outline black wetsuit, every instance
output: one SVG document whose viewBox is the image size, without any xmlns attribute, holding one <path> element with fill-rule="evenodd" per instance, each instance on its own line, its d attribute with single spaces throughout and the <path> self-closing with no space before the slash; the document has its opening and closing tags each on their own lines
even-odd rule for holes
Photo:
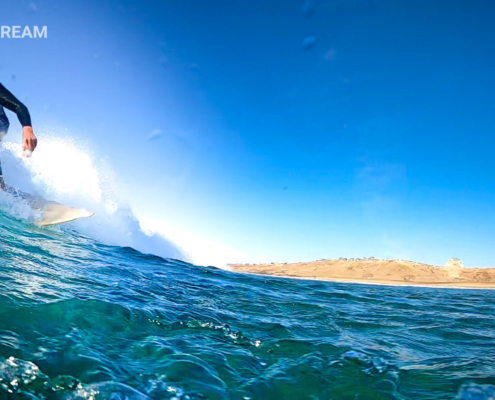
<svg viewBox="0 0 495 400">
<path fill-rule="evenodd" d="M 16 113 L 18 118 L 20 122 L 23 127 L 27 126 L 31 126 L 31 120 L 29 112 L 26 106 L 21 102 L 9 91 L 0 83 L 0 132 L 7 132 L 9 126 L 9 122 L 7 117 L 4 112 L 3 107 L 11 111 Z"/>
<path fill-rule="evenodd" d="M 21 102 L 9 91 L 0 83 L 0 141 L 2 140 L 4 135 L 7 133 L 9 126 L 9 121 L 4 111 L 3 107 L 4 107 L 11 111 L 16 113 L 18 118 L 20 122 L 23 127 L 27 126 L 31 126 L 31 121 L 29 112 L 26 106 Z M 6 191 L 9 189 L 5 184 L 3 177 L 2 169 L 0 163 L 0 189 Z"/>
</svg>

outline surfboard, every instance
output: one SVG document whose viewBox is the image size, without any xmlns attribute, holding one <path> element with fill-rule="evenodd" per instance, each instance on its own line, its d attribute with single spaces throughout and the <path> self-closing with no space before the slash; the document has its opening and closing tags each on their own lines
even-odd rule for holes
<svg viewBox="0 0 495 400">
<path fill-rule="evenodd" d="M 83 218 L 91 217 L 95 214 L 84 209 L 80 209 L 53 202 L 49 202 L 41 209 L 42 215 L 42 219 L 34 221 L 36 224 L 43 227 L 65 223 L 77 220 Z"/>
<path fill-rule="evenodd" d="M 42 227 L 66 223 L 79 219 L 94 216 L 93 212 L 46 200 L 38 196 L 32 195 L 10 187 L 6 187 L 5 191 L 16 197 L 19 197 L 28 203 L 31 208 L 41 212 L 41 218 L 34 220 L 35 224 Z"/>
</svg>

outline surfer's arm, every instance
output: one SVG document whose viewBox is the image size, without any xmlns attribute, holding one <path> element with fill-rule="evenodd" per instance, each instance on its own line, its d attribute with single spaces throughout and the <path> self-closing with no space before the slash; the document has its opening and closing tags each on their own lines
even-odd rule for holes
<svg viewBox="0 0 495 400">
<path fill-rule="evenodd" d="M 21 102 L 9 91 L 0 83 L 0 105 L 9 110 L 17 114 L 18 119 L 23 127 L 29 126 L 30 127 L 32 126 L 29 112 L 26 106 Z"/>
<path fill-rule="evenodd" d="M 17 114 L 19 121 L 23 127 L 23 146 L 24 150 L 28 149 L 32 151 L 36 148 L 37 144 L 37 139 L 33 132 L 30 115 L 28 110 L 26 106 L 21 102 L 9 91 L 0 83 L 0 105 L 13 112 Z"/>
</svg>

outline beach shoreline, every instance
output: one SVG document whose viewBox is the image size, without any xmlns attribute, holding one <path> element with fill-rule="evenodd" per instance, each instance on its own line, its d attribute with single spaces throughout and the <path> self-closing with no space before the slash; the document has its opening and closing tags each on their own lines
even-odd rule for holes
<svg viewBox="0 0 495 400">
<path fill-rule="evenodd" d="M 461 261 L 454 259 L 448 260 L 445 266 L 436 266 L 412 261 L 391 259 L 383 260 L 373 258 L 357 259 L 349 259 L 341 258 L 334 260 L 320 260 L 312 262 L 298 263 L 243 264 L 229 264 L 229 269 L 236 272 L 252 274 L 260 276 L 268 276 L 330 282 L 360 284 L 419 287 L 470 289 L 495 289 L 495 268 L 464 268 Z"/>
</svg>

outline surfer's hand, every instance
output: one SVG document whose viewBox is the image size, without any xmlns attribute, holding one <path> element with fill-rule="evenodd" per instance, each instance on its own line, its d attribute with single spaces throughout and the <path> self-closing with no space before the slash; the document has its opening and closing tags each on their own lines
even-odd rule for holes
<svg viewBox="0 0 495 400">
<path fill-rule="evenodd" d="M 25 126 L 23 129 L 23 140 L 22 142 L 23 146 L 23 150 L 27 150 L 34 151 L 37 145 L 37 138 L 34 134 L 33 132 L 33 128 L 30 126 Z"/>
</svg>

